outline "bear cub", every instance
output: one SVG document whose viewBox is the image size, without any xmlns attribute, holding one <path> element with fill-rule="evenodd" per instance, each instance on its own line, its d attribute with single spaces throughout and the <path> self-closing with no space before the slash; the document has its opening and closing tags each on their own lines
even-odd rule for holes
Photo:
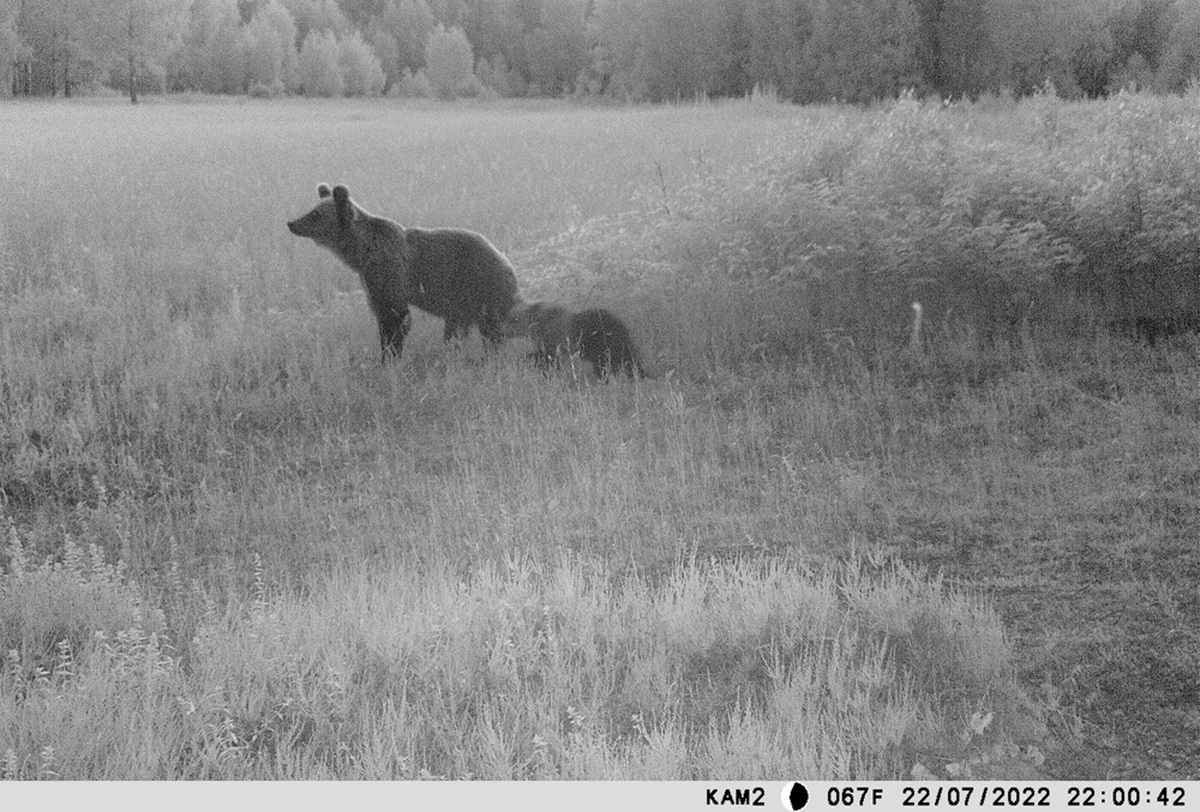
<svg viewBox="0 0 1200 812">
<path fill-rule="evenodd" d="M 520 303 L 514 306 L 508 317 L 508 331 L 513 334 L 528 334 L 535 347 L 530 357 L 541 370 L 546 371 L 558 364 L 563 356 L 578 353 L 583 360 L 591 364 L 597 378 L 604 379 L 615 372 L 623 372 L 633 378 L 651 378 L 641 363 L 640 354 L 628 328 L 617 316 L 607 309 L 595 308 L 574 312 L 560 306 L 544 302 Z"/>
</svg>

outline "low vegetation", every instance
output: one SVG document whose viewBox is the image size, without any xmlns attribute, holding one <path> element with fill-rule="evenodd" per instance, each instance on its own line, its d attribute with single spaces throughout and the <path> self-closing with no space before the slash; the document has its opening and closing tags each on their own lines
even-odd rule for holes
<svg viewBox="0 0 1200 812">
<path fill-rule="evenodd" d="M 0 110 L 0 132 L 22 155 L 1 208 L 0 479 L 6 540 L 0 577 L 0 773 L 11 778 L 650 778 L 1185 778 L 1197 775 L 1195 531 L 1200 387 L 1186 309 L 1164 312 L 1153 295 L 1195 263 L 1196 105 L 1127 95 L 1105 104 L 1068 104 L 1048 95 L 1026 102 L 944 107 L 905 100 L 881 110 L 793 109 L 767 99 L 672 108 L 592 110 L 559 106 L 383 107 L 379 103 L 12 106 Z M 614 309 L 632 325 L 657 380 L 594 385 L 568 367 L 545 379 L 517 341 L 489 359 L 477 341 L 444 348 L 440 324 L 419 314 L 401 362 L 379 368 L 374 322 L 351 274 L 283 227 L 310 205 L 316 181 L 347 182 L 364 206 L 408 224 L 465 226 L 485 233 L 513 259 L 527 296 Z M 1169 314 L 1153 346 L 1129 332 Z M 914 339 L 913 299 L 927 317 Z"/>
</svg>

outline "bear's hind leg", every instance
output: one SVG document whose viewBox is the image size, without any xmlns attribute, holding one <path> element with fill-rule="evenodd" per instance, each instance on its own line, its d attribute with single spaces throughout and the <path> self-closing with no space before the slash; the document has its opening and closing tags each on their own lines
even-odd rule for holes
<svg viewBox="0 0 1200 812">
<path fill-rule="evenodd" d="M 533 351 L 529 353 L 528 357 L 543 374 L 548 375 L 554 367 L 558 366 L 559 358 L 555 348 L 538 344 Z"/>
<path fill-rule="evenodd" d="M 484 309 L 480 316 L 478 327 L 486 349 L 494 351 L 500 347 L 504 339 L 504 318 L 496 309 L 488 307 Z"/>
</svg>

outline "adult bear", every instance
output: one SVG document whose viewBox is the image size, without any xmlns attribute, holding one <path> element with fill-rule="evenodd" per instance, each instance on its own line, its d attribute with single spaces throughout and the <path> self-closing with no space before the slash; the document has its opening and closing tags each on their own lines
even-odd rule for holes
<svg viewBox="0 0 1200 812">
<path fill-rule="evenodd" d="M 513 334 L 527 334 L 535 345 L 530 357 L 538 367 L 545 371 L 558 364 L 563 356 L 578 353 L 583 360 L 591 364 L 597 378 L 607 378 L 610 373 L 623 372 L 634 378 L 650 378 L 641 362 L 640 354 L 627 327 L 620 318 L 607 309 L 595 308 L 574 312 L 564 307 L 544 302 L 522 302 L 511 309 L 507 322 L 507 330 Z"/>
<path fill-rule="evenodd" d="M 359 274 L 378 324 L 382 361 L 401 356 L 403 341 L 411 326 L 410 305 L 445 320 L 444 339 L 468 337 L 472 326 L 477 326 L 486 344 L 498 345 L 503 337 L 502 323 L 519 296 L 512 264 L 483 235 L 463 229 L 404 228 L 392 220 L 370 214 L 351 200 L 346 185 L 331 188 L 322 182 L 317 189 L 319 202 L 310 212 L 286 224 L 293 234 L 310 239 L 331 251 Z"/>
</svg>

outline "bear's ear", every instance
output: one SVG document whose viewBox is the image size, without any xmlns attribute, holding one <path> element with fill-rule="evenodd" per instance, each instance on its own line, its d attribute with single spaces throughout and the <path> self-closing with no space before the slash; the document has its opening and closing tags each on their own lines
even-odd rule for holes
<svg viewBox="0 0 1200 812">
<path fill-rule="evenodd" d="M 350 201 L 347 187 L 343 185 L 338 185 L 333 188 L 332 195 L 334 201 L 339 223 L 342 228 L 348 228 L 354 218 L 353 211 L 353 205 Z"/>
<path fill-rule="evenodd" d="M 324 183 L 320 183 L 317 188 L 317 193 L 319 198 L 322 199 L 329 197 L 331 193 L 330 187 Z"/>
</svg>

